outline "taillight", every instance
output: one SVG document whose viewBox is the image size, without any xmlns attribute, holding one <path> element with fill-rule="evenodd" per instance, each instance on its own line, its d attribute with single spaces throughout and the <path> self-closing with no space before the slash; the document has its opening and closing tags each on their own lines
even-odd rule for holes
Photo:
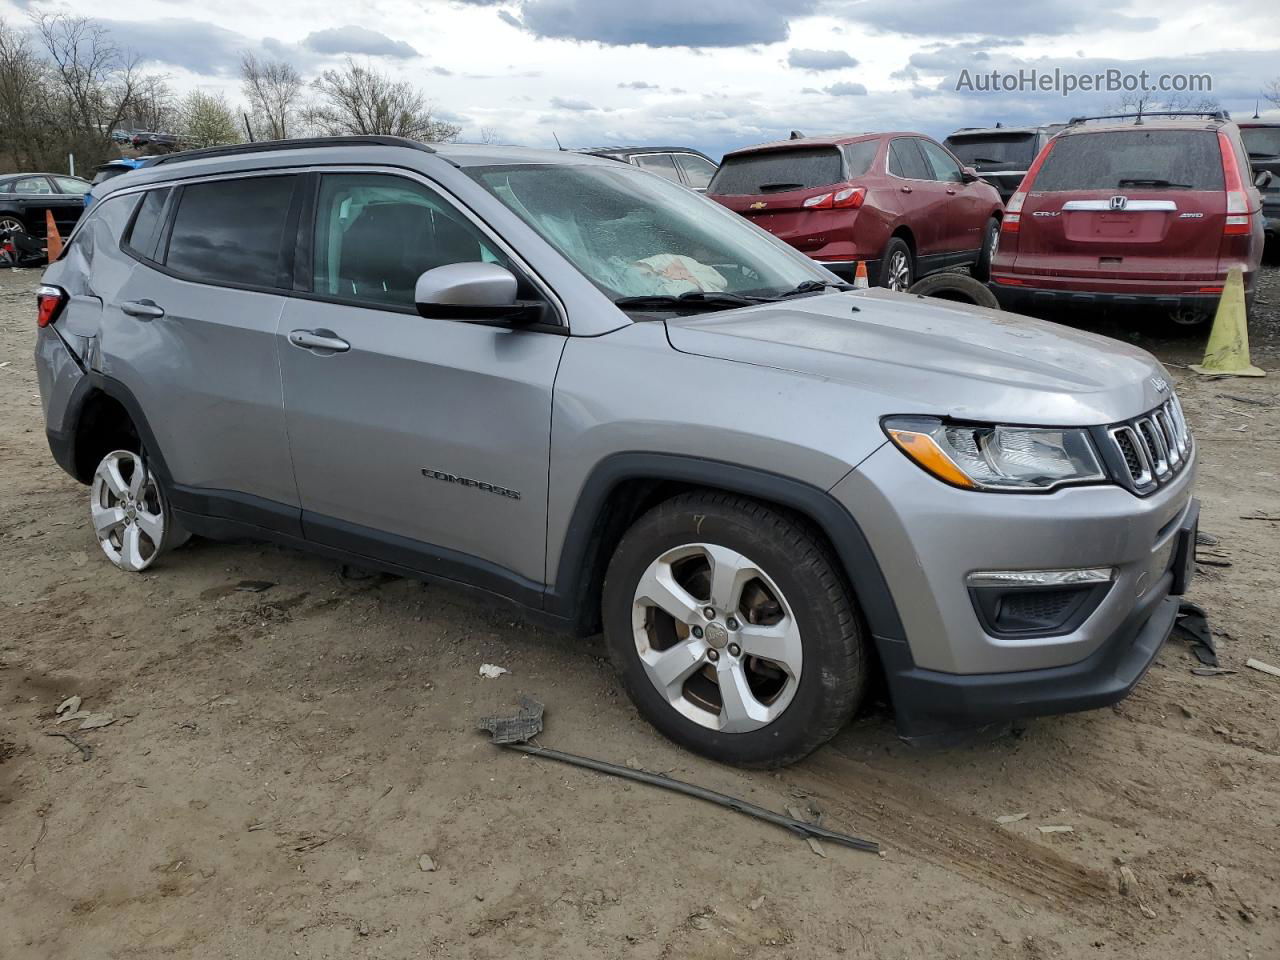
<svg viewBox="0 0 1280 960">
<path fill-rule="evenodd" d="M 1225 133 L 1220 131 L 1218 135 L 1222 160 L 1227 201 L 1226 217 L 1223 230 L 1224 236 L 1250 235 L 1253 225 L 1248 203 L 1248 198 L 1231 141 Z"/>
<path fill-rule="evenodd" d="M 833 208 L 848 209 L 855 209 L 861 206 L 865 199 L 866 191 L 864 187 L 848 187 L 837 191 L 820 194 L 805 199 L 802 204 L 803 208 L 816 209 L 829 209 Z"/>
<path fill-rule="evenodd" d="M 1028 170 L 1018 188 L 1011 197 L 1005 209 L 1005 215 L 1002 222 L 1002 233 L 1017 233 L 1020 229 L 1020 216 L 1027 195 L 1031 190 L 1035 179 L 1056 142 L 1056 138 L 1050 140 L 1037 156 Z"/>
<path fill-rule="evenodd" d="M 37 290 L 38 315 L 37 320 L 38 327 L 43 328 L 48 326 L 56 320 L 68 298 L 66 292 L 56 286 L 42 285 Z"/>
</svg>

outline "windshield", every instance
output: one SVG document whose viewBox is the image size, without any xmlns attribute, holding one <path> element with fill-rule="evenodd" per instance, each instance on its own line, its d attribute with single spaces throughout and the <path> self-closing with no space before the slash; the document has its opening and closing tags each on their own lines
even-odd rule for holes
<svg viewBox="0 0 1280 960">
<path fill-rule="evenodd" d="M 716 203 L 671 182 L 618 165 L 539 164 L 472 168 L 467 172 L 537 232 L 614 301 L 634 297 L 674 297 L 686 294 L 729 294 L 754 297 L 784 296 L 807 281 L 832 279 L 814 263 Z"/>
<path fill-rule="evenodd" d="M 1028 133 L 1022 134 L 1012 134 L 947 138 L 946 145 L 957 158 L 966 165 L 977 166 L 992 164 L 1013 164 L 1024 170 L 1032 163 L 1036 150 L 1036 135 Z"/>
<path fill-rule="evenodd" d="M 1242 127 L 1240 131 L 1242 139 L 1251 158 L 1275 157 L 1280 155 L 1280 127 Z"/>
</svg>

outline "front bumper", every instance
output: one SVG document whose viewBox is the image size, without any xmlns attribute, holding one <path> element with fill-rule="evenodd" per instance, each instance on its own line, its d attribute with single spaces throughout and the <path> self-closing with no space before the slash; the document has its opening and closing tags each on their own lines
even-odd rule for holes
<svg viewBox="0 0 1280 960">
<path fill-rule="evenodd" d="M 923 472 L 893 447 L 886 445 L 831 491 L 858 520 L 886 579 L 902 623 L 902 637 L 875 636 L 901 735 L 915 737 L 1021 717 L 1089 709 L 1118 701 L 1138 682 L 1171 629 L 1178 604 L 1169 597 L 1184 587 L 1199 505 L 1191 498 L 1194 462 L 1163 488 L 1143 498 L 1116 486 L 1076 487 L 1039 495 L 981 493 L 950 488 Z M 965 582 L 971 572 L 987 570 L 1077 569 L 1109 566 L 1117 571 L 1108 591 L 1082 621 L 1051 635 L 993 636 L 979 617 Z"/>
</svg>

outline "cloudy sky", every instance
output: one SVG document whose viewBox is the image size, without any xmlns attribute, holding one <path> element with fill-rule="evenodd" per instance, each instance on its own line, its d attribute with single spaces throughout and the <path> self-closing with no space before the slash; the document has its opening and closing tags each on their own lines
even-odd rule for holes
<svg viewBox="0 0 1280 960">
<path fill-rule="evenodd" d="M 241 49 L 292 61 L 307 77 L 350 56 L 420 85 L 441 115 L 463 125 L 463 139 L 476 139 L 487 129 L 502 142 L 574 146 L 614 143 L 686 143 L 718 156 L 729 148 L 802 132 L 916 128 L 940 137 L 960 126 L 1049 122 L 1115 105 L 1117 94 L 989 93 L 955 91 L 960 71 L 1036 69 L 1092 73 L 1104 70 L 1210 73 L 1215 97 L 1238 117 L 1251 115 L 1261 87 L 1280 76 L 1280 4 L 1273 0 L 1030 0 L 1017 4 L 944 0 L 300 0 L 189 2 L 182 0 L 117 0 L 109 6 L 89 0 L 0 0 L 0 18 L 18 24 L 34 9 L 104 17 L 120 41 L 168 76 L 179 91 L 199 87 L 239 98 L 237 64 Z"/>
</svg>

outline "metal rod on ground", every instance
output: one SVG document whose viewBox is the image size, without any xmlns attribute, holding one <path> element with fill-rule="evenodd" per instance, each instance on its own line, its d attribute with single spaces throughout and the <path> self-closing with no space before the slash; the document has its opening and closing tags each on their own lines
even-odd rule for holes
<svg viewBox="0 0 1280 960">
<path fill-rule="evenodd" d="M 803 837 L 812 837 L 868 852 L 879 852 L 879 845 L 875 842 L 839 833 L 783 815 L 735 797 L 664 776 L 521 742 L 498 744 L 530 755 L 544 757 L 610 775 L 644 783 L 720 805 L 785 828 Z"/>
</svg>

